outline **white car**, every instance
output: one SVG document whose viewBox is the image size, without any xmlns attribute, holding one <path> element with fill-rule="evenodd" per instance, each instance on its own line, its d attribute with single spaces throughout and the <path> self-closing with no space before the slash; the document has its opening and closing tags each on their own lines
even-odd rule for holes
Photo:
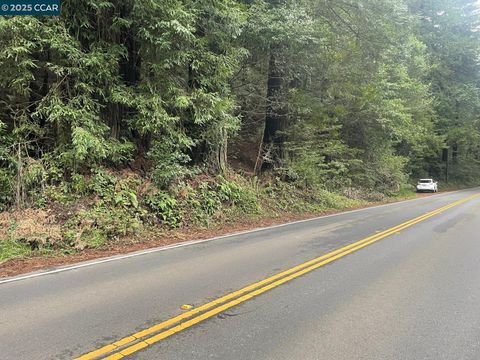
<svg viewBox="0 0 480 360">
<path fill-rule="evenodd" d="M 436 192 L 438 191 L 438 187 L 437 182 L 432 179 L 420 179 L 416 187 L 417 192 Z"/>
</svg>

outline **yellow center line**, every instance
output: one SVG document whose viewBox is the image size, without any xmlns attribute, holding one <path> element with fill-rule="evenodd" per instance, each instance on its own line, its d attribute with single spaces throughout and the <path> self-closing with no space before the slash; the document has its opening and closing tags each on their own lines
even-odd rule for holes
<svg viewBox="0 0 480 360">
<path fill-rule="evenodd" d="M 194 325 L 226 310 L 276 287 L 314 270 L 384 238 L 449 209 L 479 196 L 480 194 L 475 194 L 466 198 L 462 199 L 413 219 L 338 249 L 274 275 L 261 281 L 254 283 L 234 292 L 225 295 L 217 299 L 186 312 L 100 348 L 76 358 L 75 360 L 91 360 L 112 352 L 117 352 L 105 358 L 110 360 L 122 358 Z M 204 311 L 204 313 L 144 340 L 138 342 L 119 351 L 118 349 L 176 324 Z"/>
</svg>

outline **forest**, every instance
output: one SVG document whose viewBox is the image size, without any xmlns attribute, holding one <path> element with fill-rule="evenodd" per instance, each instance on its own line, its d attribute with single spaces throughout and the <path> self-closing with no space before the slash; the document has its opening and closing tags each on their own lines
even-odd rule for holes
<svg viewBox="0 0 480 360">
<path fill-rule="evenodd" d="M 334 208 L 348 208 L 412 192 L 418 178 L 433 177 L 443 188 L 479 185 L 480 176 L 480 4 L 464 0 L 62 0 L 60 16 L 0 16 L 0 261 L 38 252 L 70 252 L 107 246 L 120 239 L 162 229 L 176 229 L 194 226 L 209 228 L 246 218 L 291 213 L 317 213 Z"/>
</svg>

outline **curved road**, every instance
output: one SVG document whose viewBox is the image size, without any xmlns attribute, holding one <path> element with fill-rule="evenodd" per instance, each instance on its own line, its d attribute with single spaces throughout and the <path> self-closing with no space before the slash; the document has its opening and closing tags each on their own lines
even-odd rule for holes
<svg viewBox="0 0 480 360">
<path fill-rule="evenodd" d="M 82 359 L 276 359 L 369 359 L 480 359 L 480 205 L 479 188 L 438 195 L 221 238 L 210 241 L 24 279 L 0 280 L 0 359 L 71 359 L 86 354 Z M 180 309 L 183 304 L 192 305 L 192 309 Z"/>
</svg>

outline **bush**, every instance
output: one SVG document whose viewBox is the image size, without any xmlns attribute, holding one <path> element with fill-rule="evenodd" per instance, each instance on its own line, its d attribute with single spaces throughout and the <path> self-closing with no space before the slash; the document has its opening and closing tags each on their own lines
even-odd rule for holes
<svg viewBox="0 0 480 360">
<path fill-rule="evenodd" d="M 205 214 L 209 217 L 213 216 L 216 212 L 220 208 L 222 203 L 219 197 L 219 194 L 215 191 L 215 187 L 211 185 L 207 182 L 202 182 L 198 188 L 196 196 L 199 202 L 201 208 Z"/>
<path fill-rule="evenodd" d="M 245 184 L 242 187 L 240 184 L 233 181 L 229 181 L 220 176 L 220 181 L 217 187 L 218 191 L 218 195 L 221 201 L 225 204 L 240 208 L 243 212 L 248 213 L 258 213 L 260 209 L 260 206 L 258 202 L 257 195 L 252 189 L 247 187 Z"/>
<path fill-rule="evenodd" d="M 86 247 L 95 248 L 103 245 L 110 240 L 137 233 L 140 229 L 142 225 L 141 219 L 123 208 L 107 207 L 97 205 L 93 209 L 79 211 L 75 216 L 68 220 L 64 227 L 64 235 L 70 242 L 71 246 L 82 249 Z"/>
<path fill-rule="evenodd" d="M 162 223 L 172 228 L 176 228 L 180 226 L 181 222 L 182 216 L 181 212 L 177 205 L 177 200 L 168 194 L 164 192 L 158 192 L 158 193 L 147 195 L 145 202 L 151 212 L 153 212 L 157 219 Z"/>
<path fill-rule="evenodd" d="M 113 200 L 115 193 L 115 185 L 117 180 L 113 175 L 102 169 L 97 169 L 99 170 L 94 171 L 93 176 L 89 185 L 88 184 L 88 188 L 92 193 L 109 202 Z"/>
<path fill-rule="evenodd" d="M 98 170 L 87 187 L 91 190 L 94 195 L 98 196 L 100 200 L 99 203 L 107 206 L 120 207 L 128 211 L 132 214 L 139 215 L 144 215 L 139 203 L 137 193 L 137 189 L 140 184 L 140 180 L 137 178 L 119 178 L 103 170 Z"/>
<path fill-rule="evenodd" d="M 379 192 L 389 196 L 398 193 L 403 185 L 407 183 L 408 177 L 405 172 L 405 168 L 407 163 L 407 158 L 394 155 L 391 149 L 378 149 L 377 153 L 371 156 L 369 160 L 356 165 L 352 179 L 351 187 L 367 189 L 373 192 Z"/>
</svg>

